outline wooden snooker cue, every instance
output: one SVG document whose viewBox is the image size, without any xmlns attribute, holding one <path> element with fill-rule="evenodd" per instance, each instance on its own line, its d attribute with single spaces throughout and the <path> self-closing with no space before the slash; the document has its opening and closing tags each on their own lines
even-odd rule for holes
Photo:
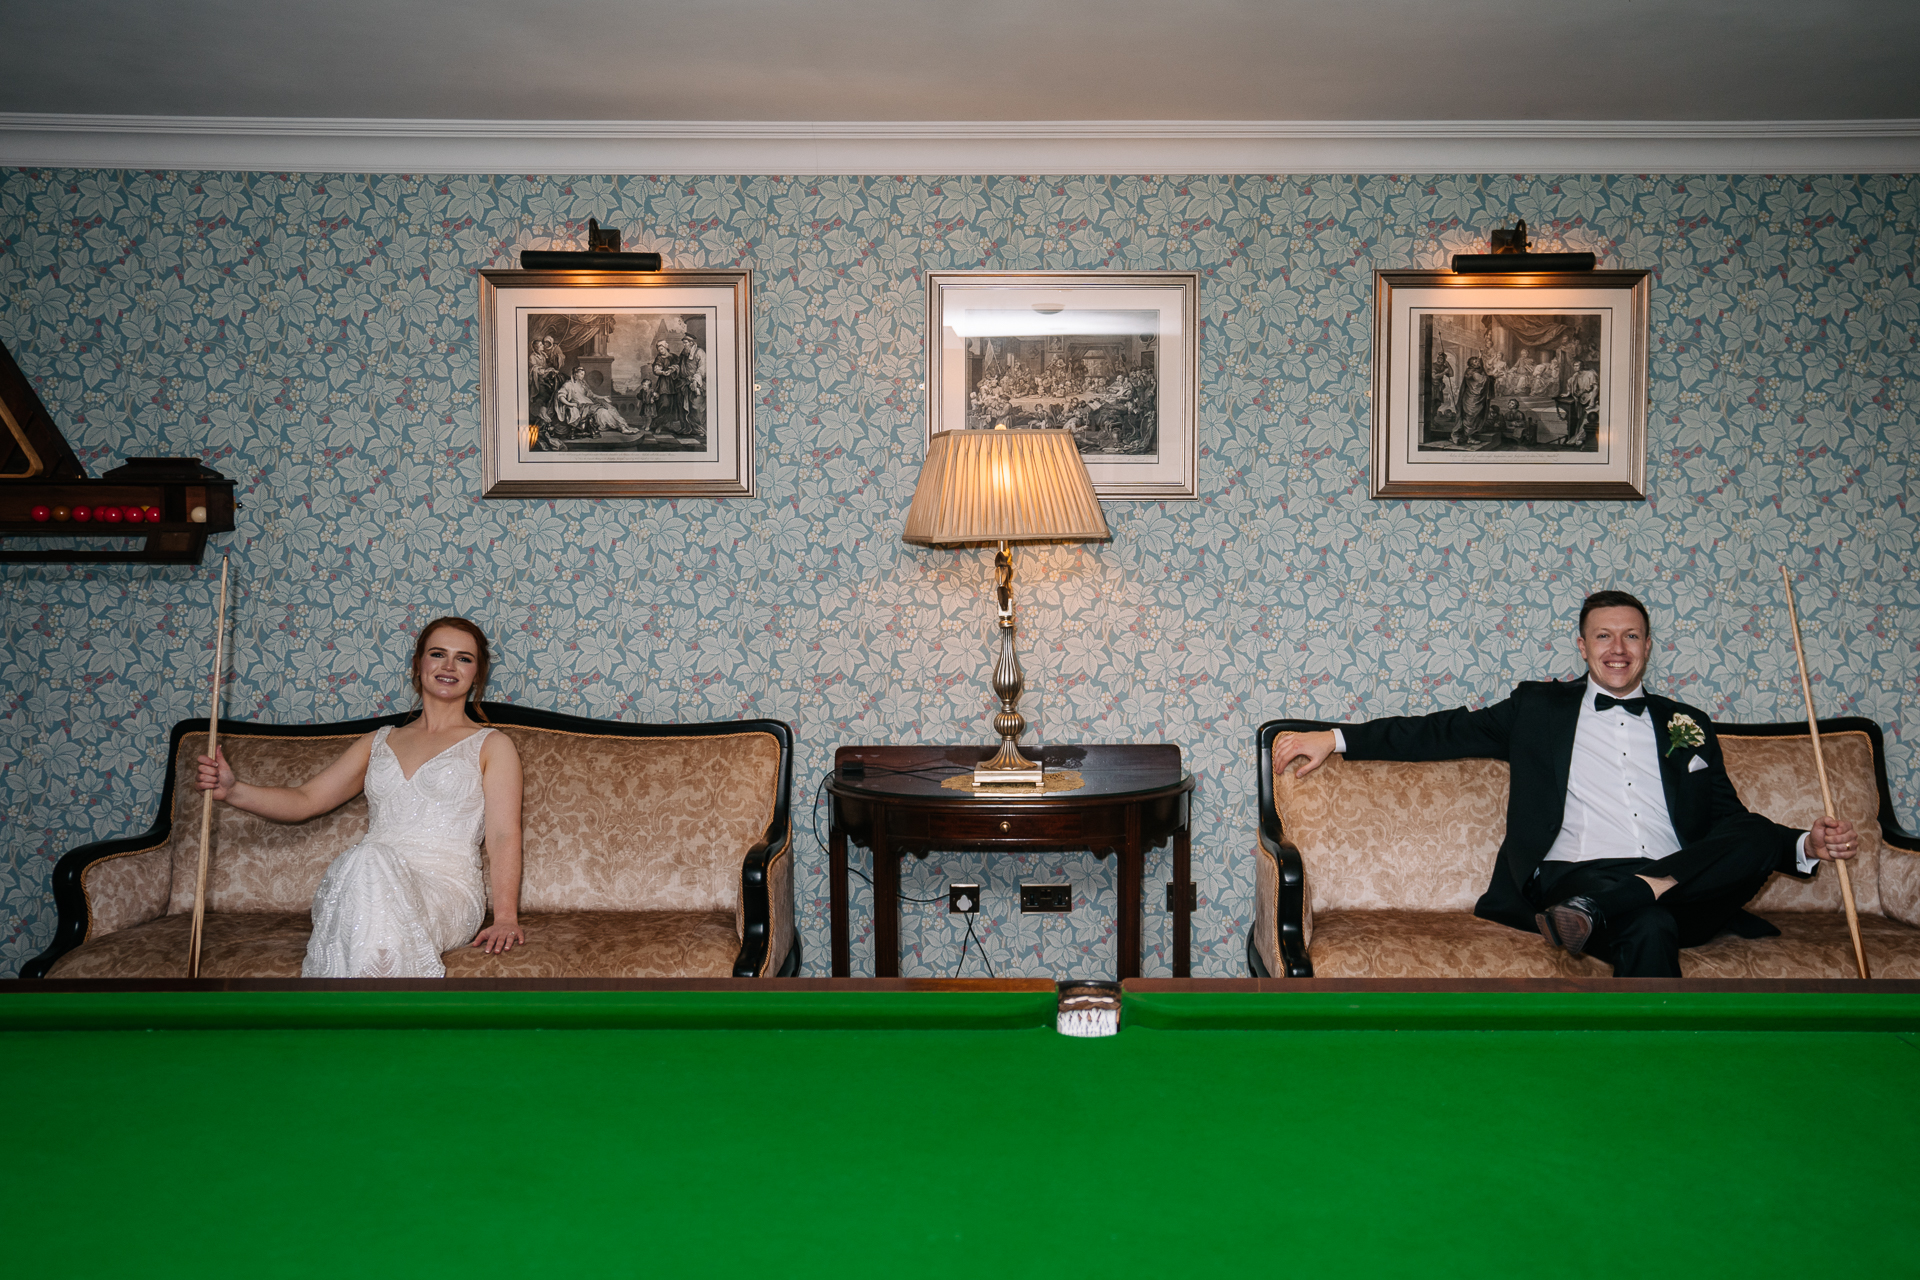
<svg viewBox="0 0 1920 1280">
<path fill-rule="evenodd" d="M 191 925 L 187 977 L 192 980 L 199 977 L 209 862 L 211 826 L 214 801 L 211 790 L 204 792 L 197 875 L 197 884 Z M 223 664 L 224 620 L 227 599 L 228 557 L 223 556 L 219 600 L 216 618 L 216 644 L 212 670 L 207 754 L 218 762 L 218 727 L 221 677 Z"/>
<path fill-rule="evenodd" d="M 1816 768 L 1822 793 L 1825 816 L 1831 819 L 1837 817 L 1825 764 L 1789 570 L 1783 563 L 1781 570 Z M 1864 952 L 1856 905 L 1846 861 L 1837 858 L 1832 861 L 1839 874 L 1842 895 L 1859 977 L 1864 980 L 1870 978 L 1870 972 Z"/>
</svg>

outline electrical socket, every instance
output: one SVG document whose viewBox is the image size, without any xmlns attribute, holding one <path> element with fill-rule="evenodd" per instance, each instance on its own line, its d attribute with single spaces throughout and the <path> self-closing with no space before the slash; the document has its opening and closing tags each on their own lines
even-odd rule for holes
<svg viewBox="0 0 1920 1280">
<path fill-rule="evenodd" d="M 950 883 L 949 892 L 949 911 L 953 914 L 977 914 L 980 909 L 980 898 L 979 885 L 972 883 Z"/>
<path fill-rule="evenodd" d="M 1019 889 L 1022 913 L 1070 913 L 1072 909 L 1073 890 L 1071 883 L 1061 884 L 1022 884 Z"/>
</svg>

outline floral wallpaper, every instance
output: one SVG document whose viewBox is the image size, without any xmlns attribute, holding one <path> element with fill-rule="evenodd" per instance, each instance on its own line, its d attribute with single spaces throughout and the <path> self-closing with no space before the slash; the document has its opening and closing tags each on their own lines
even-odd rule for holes
<svg viewBox="0 0 1920 1280">
<path fill-rule="evenodd" d="M 1252 734 L 1270 716 L 1350 718 L 1488 702 L 1520 680 L 1576 672 L 1570 626 L 1582 594 L 1603 584 L 1636 590 L 1655 610 L 1657 685 L 1725 720 L 1794 719 L 1799 698 L 1775 565 L 1794 568 L 1822 713 L 1867 715 L 1887 727 L 1896 806 L 1913 828 L 1920 780 L 1908 714 L 1920 699 L 1920 584 L 1915 581 L 1920 177 L 1318 176 L 980 178 L 424 176 L 13 170 L 0 175 L 0 333 L 94 474 L 133 454 L 199 454 L 240 483 L 235 579 L 231 708 L 246 718 L 305 722 L 380 713 L 409 702 L 404 664 L 413 627 L 445 611 L 475 616 L 500 649 L 492 696 L 573 713 L 645 721 L 775 715 L 797 725 L 798 903 L 809 974 L 826 972 L 828 887 L 807 804 L 837 744 L 989 740 L 990 557 L 906 546 L 898 537 L 922 452 L 925 272 L 969 268 L 1197 268 L 1202 281 L 1201 501 L 1107 504 L 1113 543 L 1020 551 L 1016 568 L 1033 740 L 1179 743 L 1197 776 L 1195 974 L 1242 974 L 1255 828 Z M 1521 216 L 1542 248 L 1593 249 L 1604 264 L 1654 270 L 1648 503 L 1369 501 L 1371 271 L 1438 264 Z M 724 501 L 481 501 L 474 270 L 514 264 L 519 248 L 578 245 L 591 215 L 677 266 L 748 266 L 755 272 L 759 497 Z M 51 938 L 50 867 L 67 849 L 151 822 L 171 723 L 201 712 L 218 557 L 197 568 L 7 566 L 0 576 L 0 974 L 12 974 Z M 1114 965 L 1113 861 L 1069 854 L 1006 861 L 942 855 L 907 867 L 905 895 L 933 899 L 953 877 L 986 885 L 977 940 L 940 905 L 905 905 L 903 972 L 1102 975 Z M 1170 973 L 1165 849 L 1148 858 L 1147 973 Z M 1021 916 L 1018 881 L 1071 879 L 1077 903 L 1070 916 Z M 871 972 L 871 898 L 855 887 L 855 972 Z"/>
</svg>

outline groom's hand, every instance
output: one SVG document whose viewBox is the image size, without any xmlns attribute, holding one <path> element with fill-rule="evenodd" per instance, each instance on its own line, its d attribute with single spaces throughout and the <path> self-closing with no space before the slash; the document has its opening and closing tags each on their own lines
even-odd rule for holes
<svg viewBox="0 0 1920 1280">
<path fill-rule="evenodd" d="M 1821 860 L 1851 859 L 1857 855 L 1858 837 L 1852 824 L 1845 820 L 1822 817 L 1814 822 L 1809 831 L 1808 854 Z"/>
<path fill-rule="evenodd" d="M 1305 757 L 1305 762 L 1292 772 L 1294 777 L 1302 778 L 1320 766 L 1335 749 L 1335 734 L 1329 730 L 1303 733 L 1285 733 L 1275 740 L 1273 748 L 1274 757 L 1284 767 L 1298 757 Z"/>
</svg>

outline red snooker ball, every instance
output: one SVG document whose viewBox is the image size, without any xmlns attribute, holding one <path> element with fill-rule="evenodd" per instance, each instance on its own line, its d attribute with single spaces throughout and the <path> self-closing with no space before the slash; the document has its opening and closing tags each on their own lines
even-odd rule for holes
<svg viewBox="0 0 1920 1280">
<path fill-rule="evenodd" d="M 146 519 L 142 507 L 131 505 L 123 509 L 123 517 L 127 523 L 141 523 Z"/>
<path fill-rule="evenodd" d="M 147 506 L 144 510 L 145 517 L 148 522 L 158 522 L 162 520 L 163 516 L 162 510 L 157 506 Z"/>
<path fill-rule="evenodd" d="M 32 508 L 30 514 L 32 520 L 36 522 L 47 522 L 53 517 L 50 507 L 43 505 L 39 505 Z"/>
<path fill-rule="evenodd" d="M 84 505 L 75 505 L 71 511 L 72 519 L 76 522 L 89 522 L 93 516 L 93 509 Z"/>
<path fill-rule="evenodd" d="M 108 523 L 119 523 L 122 519 L 122 511 L 120 507 L 111 505 L 96 508 L 94 514 L 96 519 Z"/>
</svg>

